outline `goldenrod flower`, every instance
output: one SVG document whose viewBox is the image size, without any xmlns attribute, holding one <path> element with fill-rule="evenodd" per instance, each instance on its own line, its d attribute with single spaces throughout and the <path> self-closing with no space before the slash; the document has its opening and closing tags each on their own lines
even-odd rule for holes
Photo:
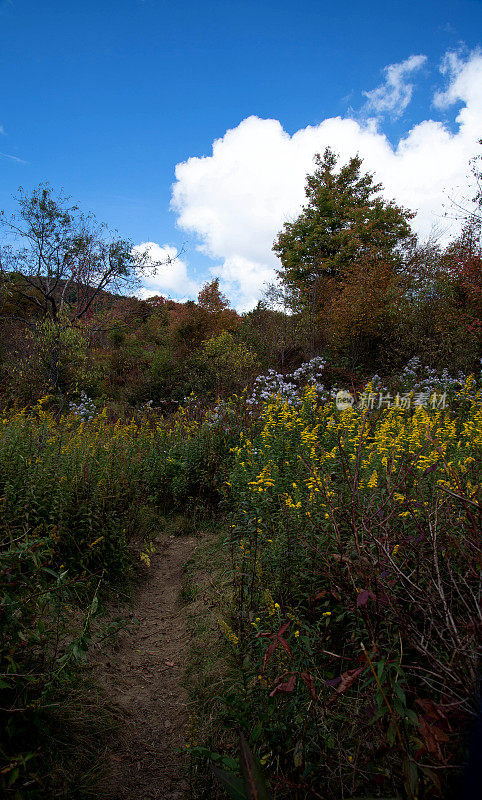
<svg viewBox="0 0 482 800">
<path fill-rule="evenodd" d="M 377 472 L 378 471 L 374 470 L 367 484 L 368 489 L 369 488 L 376 488 L 378 484 L 378 477 Z"/>
</svg>

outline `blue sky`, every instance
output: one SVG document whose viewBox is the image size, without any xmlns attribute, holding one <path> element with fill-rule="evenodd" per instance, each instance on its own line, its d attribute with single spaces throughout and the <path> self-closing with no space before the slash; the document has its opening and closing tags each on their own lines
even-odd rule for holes
<svg viewBox="0 0 482 800">
<path fill-rule="evenodd" d="M 269 247 L 275 232 L 302 205 L 304 178 L 314 153 L 329 142 L 344 158 L 358 151 L 399 202 L 418 202 L 400 175 L 418 174 L 417 163 L 426 163 L 425 153 L 440 147 L 447 190 L 463 180 L 462 167 L 476 150 L 480 106 L 482 3 L 474 0 L 401 2 L 233 2 L 165 2 L 160 0 L 72 1 L 0 0 L 0 209 L 13 209 L 12 196 L 20 185 L 29 190 L 45 179 L 137 244 L 154 242 L 161 254 L 185 247 L 176 273 L 146 288 L 179 297 L 195 296 L 199 283 L 216 273 L 238 309 L 252 306 L 276 265 Z M 420 230 L 428 229 L 428 203 L 439 204 L 442 190 L 439 174 L 420 209 Z M 175 207 L 170 205 L 175 183 Z"/>
</svg>

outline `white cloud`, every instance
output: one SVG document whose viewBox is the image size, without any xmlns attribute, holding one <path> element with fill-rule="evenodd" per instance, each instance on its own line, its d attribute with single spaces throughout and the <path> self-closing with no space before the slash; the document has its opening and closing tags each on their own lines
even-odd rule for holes
<svg viewBox="0 0 482 800">
<path fill-rule="evenodd" d="M 2 157 L 13 161 L 20 164 L 25 165 L 29 163 L 25 160 L 13 155 L 2 152 L 0 152 L 0 157 Z"/>
<path fill-rule="evenodd" d="M 23 165 L 27 165 L 29 162 L 12 154 L 8 154 L 4 152 L 0 152 L 0 157 L 10 160 Z M 7 136 L 4 126 L 0 123 L 0 136 Z"/>
<path fill-rule="evenodd" d="M 460 101 L 465 105 L 457 118 L 459 124 L 470 124 L 474 109 L 478 109 L 479 113 L 472 121 L 479 125 L 480 121 L 480 113 L 482 106 L 482 49 L 478 48 L 466 60 L 454 51 L 449 51 L 445 56 L 442 62 L 441 69 L 442 74 L 448 76 L 449 84 L 445 91 L 438 91 L 434 97 L 434 104 L 436 108 L 445 109 Z M 479 126 L 479 139 L 482 134 Z"/>
<path fill-rule="evenodd" d="M 145 275 L 142 279 L 143 286 L 137 294 L 140 299 L 145 299 L 157 295 L 170 296 L 181 301 L 195 298 L 199 290 L 198 284 L 188 276 L 186 263 L 180 258 L 176 248 L 168 245 L 161 246 L 153 242 L 145 242 L 133 247 L 134 251 L 148 256 L 148 262 L 153 264 L 161 262 L 161 266 L 156 268 L 156 272 L 149 275 Z"/>
<path fill-rule="evenodd" d="M 275 271 L 273 266 L 248 259 L 241 255 L 232 255 L 224 260 L 222 264 L 211 269 L 212 275 L 220 278 L 222 290 L 228 295 L 239 312 L 247 311 L 253 308 L 261 297 L 264 288 L 275 280 Z"/>
<path fill-rule="evenodd" d="M 365 106 L 365 111 L 374 111 L 378 116 L 388 113 L 394 118 L 399 118 L 410 102 L 413 91 L 413 84 L 405 82 L 408 75 L 421 68 L 428 58 L 424 55 L 413 55 L 402 62 L 389 65 L 384 68 L 385 82 L 376 88 L 363 94 L 367 99 Z"/>
<path fill-rule="evenodd" d="M 441 122 L 428 119 L 416 125 L 394 147 L 380 129 L 376 119 L 363 122 L 338 117 L 326 119 L 318 125 L 305 127 L 290 136 L 277 120 L 250 116 L 213 143 L 212 155 L 200 158 L 194 157 L 177 165 L 172 204 L 178 215 L 178 226 L 198 237 L 200 250 L 220 265 L 211 272 L 220 276 L 222 288 L 238 309 L 243 310 L 254 306 L 261 295 L 264 283 L 272 278 L 279 263 L 271 249 L 273 242 L 285 221 L 297 216 L 305 200 L 304 190 L 306 174 L 313 171 L 313 156 L 329 145 L 339 153 L 342 162 L 358 152 L 364 160 L 362 169 L 374 172 L 376 180 L 383 183 L 385 197 L 418 212 L 412 225 L 419 234 L 427 237 L 434 226 L 443 229 L 445 237 L 457 232 L 457 223 L 444 218 L 444 204 L 448 203 L 446 192 L 458 186 L 467 196 L 471 194 L 467 177 L 469 160 L 478 150 L 477 142 L 482 134 L 482 54 L 476 50 L 464 60 L 451 61 L 457 66 L 448 70 L 446 60 L 441 69 L 450 82 L 443 94 L 444 107 L 458 101 L 463 104 L 457 118 L 457 130 L 452 132 Z M 440 93 L 436 98 L 439 107 L 442 102 Z M 183 280 L 187 279 L 184 265 Z"/>
</svg>

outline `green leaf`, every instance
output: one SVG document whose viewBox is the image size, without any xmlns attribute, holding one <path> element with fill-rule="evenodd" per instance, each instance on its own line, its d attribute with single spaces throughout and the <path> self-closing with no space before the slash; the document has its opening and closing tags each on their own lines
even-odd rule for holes
<svg viewBox="0 0 482 800">
<path fill-rule="evenodd" d="M 251 736 L 252 741 L 257 742 L 260 737 L 262 733 L 262 730 L 260 725 L 259 724 L 254 727 L 252 731 Z"/>
<path fill-rule="evenodd" d="M 405 786 L 409 793 L 413 796 L 417 795 L 418 783 L 418 773 L 417 766 L 414 761 L 410 759 L 405 762 L 407 777 L 405 782 Z"/>
<path fill-rule="evenodd" d="M 393 745 L 393 744 L 395 740 L 395 729 L 392 723 L 391 723 L 388 728 L 387 733 L 387 739 L 389 743 Z"/>
<path fill-rule="evenodd" d="M 10 773 L 8 777 L 8 786 L 11 788 L 18 778 L 20 773 L 19 772 L 19 768 L 15 767 Z"/>
<path fill-rule="evenodd" d="M 222 756 L 221 760 L 224 767 L 229 771 L 235 773 L 239 770 L 239 765 L 236 760 L 228 756 Z"/>
<path fill-rule="evenodd" d="M 58 574 L 50 568 L 48 567 L 42 567 L 42 571 L 52 576 L 56 579 L 58 578 Z"/>
<path fill-rule="evenodd" d="M 368 724 L 368 727 L 372 725 L 385 715 L 387 712 L 387 710 L 385 706 L 380 707 L 374 716 L 370 721 Z"/>
<path fill-rule="evenodd" d="M 406 696 L 404 691 L 401 687 L 399 683 L 396 683 L 394 687 L 394 691 L 397 696 L 400 700 L 403 705 L 405 706 L 407 705 Z"/>
<path fill-rule="evenodd" d="M 240 755 L 241 771 L 247 800 L 270 800 L 270 796 L 267 789 L 265 779 L 260 766 L 250 749 L 242 731 L 239 729 Z"/>
<path fill-rule="evenodd" d="M 247 798 L 243 788 L 243 783 L 239 777 L 220 768 L 219 767 L 211 766 L 212 771 L 218 780 L 228 793 L 230 797 L 236 800 L 247 800 Z"/>
</svg>

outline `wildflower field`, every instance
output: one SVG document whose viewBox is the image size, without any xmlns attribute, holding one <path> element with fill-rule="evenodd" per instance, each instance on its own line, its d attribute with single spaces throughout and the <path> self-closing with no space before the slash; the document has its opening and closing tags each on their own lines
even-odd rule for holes
<svg viewBox="0 0 482 800">
<path fill-rule="evenodd" d="M 447 796 L 459 779 L 475 705 L 480 635 L 480 496 L 482 436 L 482 397 L 473 378 L 452 384 L 446 408 L 420 405 L 338 409 L 320 383 L 305 385 L 304 373 L 298 385 L 266 395 L 245 393 L 206 411 L 191 397 L 177 413 L 164 417 L 146 406 L 124 421 L 85 403 L 62 416 L 47 397 L 30 409 L 3 412 L 0 431 L 1 584 L 0 617 L 0 715 L 3 729 L 1 787 L 11 797 L 83 797 L 82 778 L 91 769 L 89 752 L 72 759 L 70 732 L 82 718 L 92 740 L 99 708 L 86 709 L 79 678 L 86 653 L 94 638 L 112 636 L 127 623 L 122 618 L 105 630 L 99 622 L 106 598 L 118 595 L 139 559 L 149 565 L 151 543 L 172 511 L 182 510 L 196 527 L 198 519 L 216 513 L 217 559 L 222 561 L 222 582 L 216 591 L 217 637 L 208 644 L 224 658 L 224 677 L 201 697 L 193 681 L 189 696 L 196 730 L 188 744 L 193 776 L 193 797 L 225 797 L 209 766 L 220 763 L 234 774 L 239 768 L 234 731 L 240 726 L 276 798 L 434 798 Z M 366 392 L 378 386 L 376 375 Z"/>
<path fill-rule="evenodd" d="M 320 405 L 314 387 L 305 388 L 301 404 L 293 405 L 280 395 L 264 404 L 258 424 L 235 448 L 235 464 L 225 488 L 233 511 L 226 545 L 231 559 L 232 595 L 222 628 L 236 677 L 227 691 L 220 713 L 227 730 L 240 724 L 249 733 L 277 798 L 404 797 L 413 798 L 449 796 L 457 782 L 457 768 L 463 762 L 466 732 L 474 713 L 481 626 L 480 597 L 480 493 L 482 442 L 482 398 L 469 377 L 445 410 L 422 407 L 336 410 L 334 403 Z"/>
<path fill-rule="evenodd" d="M 75 705 L 79 670 L 93 636 L 92 619 L 101 612 L 105 596 L 118 595 L 139 556 L 148 564 L 151 540 L 162 530 L 162 514 L 181 508 L 195 515 L 198 502 L 206 506 L 217 498 L 223 482 L 226 456 L 237 437 L 235 427 L 226 427 L 182 410 L 167 422 L 147 413 L 128 422 L 110 420 L 106 411 L 84 418 L 77 412 L 61 416 L 46 409 L 50 402 L 45 398 L 34 409 L 3 413 L 0 423 L 0 725 L 2 730 L 0 788 L 13 797 L 35 797 L 62 797 L 71 791 L 81 796 L 80 775 L 88 768 L 77 753 L 63 756 L 59 742 L 69 741 L 70 730 L 86 712 L 84 697 Z M 100 708 L 94 708 L 86 724 L 91 734 Z M 115 634 L 115 630 L 101 631 L 102 637 Z"/>
</svg>

